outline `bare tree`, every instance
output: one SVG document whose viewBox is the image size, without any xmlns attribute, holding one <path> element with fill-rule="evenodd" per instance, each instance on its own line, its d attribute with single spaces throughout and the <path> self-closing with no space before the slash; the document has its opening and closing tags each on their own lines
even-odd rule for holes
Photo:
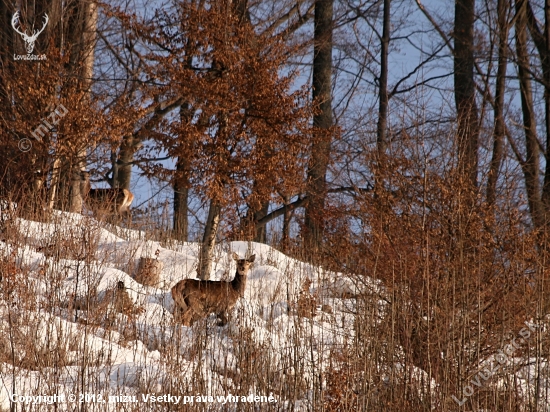
<svg viewBox="0 0 550 412">
<path fill-rule="evenodd" d="M 504 154 L 505 125 L 504 112 L 506 72 L 508 61 L 508 38 L 510 25 L 508 21 L 508 15 L 510 10 L 509 3 L 504 0 L 498 0 L 497 5 L 497 27 L 498 55 L 498 62 L 494 110 L 494 128 L 493 137 L 494 141 L 492 158 L 489 173 L 487 187 L 487 201 L 490 205 L 494 205 L 496 198 L 498 177 Z"/>
<path fill-rule="evenodd" d="M 380 58 L 379 94 L 379 107 L 377 129 L 377 144 L 379 161 L 383 161 L 387 145 L 387 127 L 388 105 L 388 61 L 390 37 L 390 0 L 384 0 L 383 21 L 383 27 L 382 36 L 380 40 L 381 45 Z"/>
<path fill-rule="evenodd" d="M 528 52 L 527 19 L 527 6 L 526 2 L 520 1 L 516 1 L 515 43 L 518 72 L 518 78 L 520 87 L 521 105 L 523 117 L 523 126 L 525 137 L 526 154 L 524 159 L 520 157 L 519 160 L 524 176 L 529 207 L 534 226 L 541 229 L 545 223 L 544 212 L 544 206 L 542 200 L 542 194 L 540 182 L 540 152 L 537 134 L 537 125 L 534 107 L 531 79 L 532 70 Z"/>
<path fill-rule="evenodd" d="M 94 63 L 94 56 L 96 41 L 96 31 L 98 14 L 97 3 L 90 1 L 79 1 L 73 11 L 75 17 L 70 20 L 70 31 L 69 35 L 73 40 L 70 56 L 72 71 L 78 74 L 81 88 L 86 91 L 85 99 L 91 104 L 91 91 Z M 77 156 L 75 160 L 70 162 L 70 172 L 69 211 L 81 213 L 83 205 L 83 195 L 81 192 L 81 172 L 86 169 L 86 153 L 89 143 L 88 137 L 84 135 L 77 150 Z"/>
<path fill-rule="evenodd" d="M 454 92 L 457 115 L 457 140 L 459 164 L 465 179 L 474 188 L 477 184 L 479 131 L 478 109 L 475 98 L 476 86 L 474 79 L 474 32 L 475 10 L 475 0 L 455 0 L 454 38 Z"/>
<path fill-rule="evenodd" d="M 326 193 L 326 176 L 330 159 L 331 143 L 331 129 L 333 125 L 332 114 L 332 60 L 333 0 L 316 0 L 315 7 L 314 52 L 312 94 L 313 103 L 317 111 L 314 115 L 313 123 L 315 134 L 314 142 L 312 146 L 310 163 L 308 171 L 308 181 L 307 196 L 309 200 L 305 210 L 305 241 L 309 248 L 318 249 L 321 245 L 323 233 L 323 212 L 325 207 Z"/>
</svg>

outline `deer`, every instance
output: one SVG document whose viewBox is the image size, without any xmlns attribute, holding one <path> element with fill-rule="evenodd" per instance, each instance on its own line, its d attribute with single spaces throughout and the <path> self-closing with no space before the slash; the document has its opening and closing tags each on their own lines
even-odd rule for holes
<svg viewBox="0 0 550 412">
<path fill-rule="evenodd" d="M 229 320 L 229 315 L 239 298 L 243 297 L 246 285 L 247 275 L 250 268 L 255 259 L 255 254 L 245 259 L 240 259 L 236 253 L 233 253 L 233 258 L 236 262 L 237 268 L 233 281 L 213 281 L 207 280 L 185 279 L 179 282 L 170 290 L 175 303 L 174 313 L 176 318 L 179 318 L 184 326 L 191 326 L 197 320 L 201 318 L 206 318 L 210 313 L 215 313 L 220 320 L 218 326 L 225 326 Z"/>
<path fill-rule="evenodd" d="M 129 190 L 121 188 L 91 188 L 88 172 L 82 172 L 83 187 L 81 187 L 81 192 L 85 203 L 95 214 L 100 216 L 104 215 L 113 216 L 122 216 L 130 214 L 130 206 L 134 198 L 134 196 Z"/>
</svg>

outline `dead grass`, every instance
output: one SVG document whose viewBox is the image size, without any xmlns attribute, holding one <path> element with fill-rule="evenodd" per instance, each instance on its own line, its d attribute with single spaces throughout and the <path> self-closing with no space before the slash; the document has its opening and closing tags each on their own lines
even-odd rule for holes
<svg viewBox="0 0 550 412">
<path fill-rule="evenodd" d="M 2 226 L 3 245 L 10 245 L 0 253 L 0 329 L 0 363 L 9 366 L 13 375 L 19 370 L 34 371 L 53 384 L 60 383 L 60 373 L 78 366 L 75 387 L 87 392 L 104 390 L 92 371 L 116 357 L 107 341 L 137 352 L 142 344 L 168 366 L 165 371 L 151 370 L 130 384 L 139 393 L 205 394 L 212 390 L 224 393 L 273 393 L 280 402 L 262 406 L 262 410 L 361 411 L 405 411 L 461 410 L 451 396 L 463 399 L 463 390 L 484 361 L 501 348 L 523 327 L 525 319 L 544 324 L 548 310 L 546 238 L 525 229 L 524 217 L 506 204 L 492 210 L 478 198 L 473 202 L 460 190 L 461 184 L 453 174 L 412 181 L 408 176 L 421 173 L 408 163 L 409 174 L 401 170 L 386 177 L 393 190 L 353 203 L 353 211 L 331 204 L 327 219 L 327 249 L 312 259 L 325 269 L 317 274 L 288 270 L 261 313 L 262 325 L 251 324 L 248 306 L 238 306 L 227 328 L 218 328 L 212 316 L 187 329 L 173 321 L 171 313 L 164 314 L 162 328 L 151 328 L 144 322 L 145 306 L 134 303 L 123 284 L 116 284 L 100 296 L 88 268 L 91 262 L 101 263 L 97 226 L 68 232 L 55 229 L 55 216 L 39 216 L 35 220 L 53 224 L 54 230 L 44 243 L 36 243 L 12 218 Z M 542 382 L 549 382 L 549 372 L 541 361 L 550 357 L 550 336 L 542 328 L 516 350 L 520 365 L 492 377 L 465 399 L 465 410 L 528 411 L 541 404 L 543 385 L 532 381 L 521 385 L 517 379 L 530 358 Z M 134 245 L 123 255 L 117 255 L 117 267 L 130 273 L 137 257 Z M 37 325 L 35 313 L 48 314 L 42 321 L 53 337 L 45 342 L 30 325 Z M 351 213 L 369 225 L 353 233 L 341 229 Z M 172 410 L 231 410 L 226 404 L 173 406 Z M 91 353 L 85 337 L 101 336 L 106 343 L 102 353 Z M 38 267 L 30 267 L 24 257 L 37 252 L 46 257 Z M 264 327 L 284 342 L 280 345 L 258 335 Z M 65 293 L 68 273 L 80 273 L 70 293 Z M 179 247 L 160 231 L 154 235 L 167 247 Z M 287 251 L 300 261 L 309 257 L 297 246 Z M 263 257 L 262 265 L 278 266 L 273 253 Z M 320 330 L 327 336 L 339 334 L 336 339 L 317 340 L 313 331 Z M 289 328 L 284 330 L 275 319 L 288 316 Z M 56 324 L 58 317 L 75 329 L 69 332 Z M 241 404 L 238 410 L 256 410 L 257 405 Z M 330 270 L 337 272 L 336 281 L 326 278 Z M 47 299 L 37 298 L 37 287 Z M 220 387 L 212 388 L 213 376 Z"/>
</svg>

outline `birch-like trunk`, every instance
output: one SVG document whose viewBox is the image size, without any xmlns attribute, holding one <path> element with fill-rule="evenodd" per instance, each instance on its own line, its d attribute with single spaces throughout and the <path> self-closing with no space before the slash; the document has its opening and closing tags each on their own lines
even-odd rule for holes
<svg viewBox="0 0 550 412">
<path fill-rule="evenodd" d="M 216 237 L 221 215 L 221 207 L 218 201 L 212 199 L 210 203 L 208 216 L 204 232 L 202 244 L 199 257 L 199 263 L 198 274 L 200 279 L 205 280 L 210 279 L 210 274 L 212 269 L 212 265 L 214 250 L 216 243 Z"/>
</svg>

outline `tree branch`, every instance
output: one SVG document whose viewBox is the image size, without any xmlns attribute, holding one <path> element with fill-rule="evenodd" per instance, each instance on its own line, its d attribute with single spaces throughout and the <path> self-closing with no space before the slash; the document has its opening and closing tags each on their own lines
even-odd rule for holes
<svg viewBox="0 0 550 412">
<path fill-rule="evenodd" d="M 454 49 L 452 45 L 450 40 L 435 20 L 429 13 L 425 8 L 423 4 L 419 1 L 421 0 L 416 0 L 416 2 L 419 8 L 425 16 L 430 22 L 436 31 L 440 34 L 441 38 L 445 41 L 445 43 L 453 53 L 454 55 Z"/>
<path fill-rule="evenodd" d="M 141 127 L 132 135 L 135 137 L 139 143 L 145 139 L 145 133 L 150 131 L 165 115 L 169 113 L 173 110 L 181 105 L 183 101 L 182 97 L 178 96 L 164 102 L 161 102 L 148 110 L 146 114 L 150 114 L 153 113 L 153 116 Z"/>
<path fill-rule="evenodd" d="M 255 225 L 256 229 L 263 228 L 266 224 L 280 216 L 284 215 L 287 212 L 306 206 L 309 200 L 307 196 L 306 197 L 302 197 L 293 202 L 283 206 L 271 212 L 262 218 L 256 221 Z M 348 187 L 342 187 L 330 189 L 326 192 L 331 193 L 344 193 L 346 192 L 354 194 L 365 193 L 369 192 L 373 190 L 373 187 L 370 183 L 366 188 Z"/>
<path fill-rule="evenodd" d="M 285 212 L 294 210 L 301 207 L 305 206 L 309 200 L 306 196 L 305 198 L 300 198 L 293 202 L 273 211 L 257 221 L 255 225 L 256 229 L 262 228 L 268 224 L 271 221 L 280 216 L 284 215 Z"/>
<path fill-rule="evenodd" d="M 532 37 L 538 51 L 541 57 L 544 58 L 546 53 L 546 42 L 537 21 L 529 1 L 522 0 L 526 2 L 526 8 L 527 20 L 529 31 Z"/>
</svg>

